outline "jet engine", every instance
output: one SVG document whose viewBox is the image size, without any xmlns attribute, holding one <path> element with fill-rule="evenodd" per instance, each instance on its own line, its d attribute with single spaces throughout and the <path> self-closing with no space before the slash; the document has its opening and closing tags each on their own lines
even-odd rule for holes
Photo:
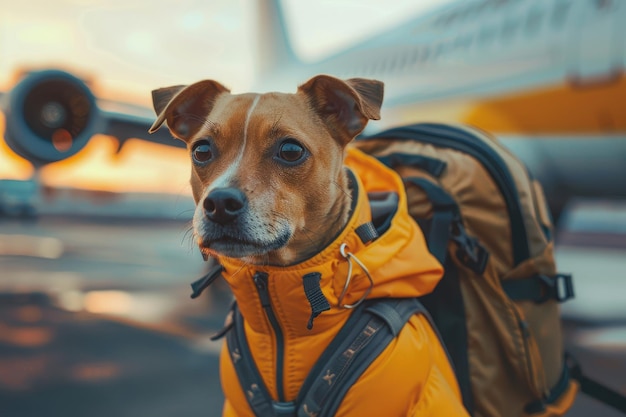
<svg viewBox="0 0 626 417">
<path fill-rule="evenodd" d="M 6 117 L 5 141 L 17 154 L 30 161 L 36 166 L 40 166 L 67 158 L 79 152 L 87 143 L 94 133 L 98 132 L 105 122 L 98 109 L 94 95 L 82 80 L 66 72 L 58 70 L 45 70 L 29 73 L 16 85 L 5 98 L 4 108 Z"/>
</svg>

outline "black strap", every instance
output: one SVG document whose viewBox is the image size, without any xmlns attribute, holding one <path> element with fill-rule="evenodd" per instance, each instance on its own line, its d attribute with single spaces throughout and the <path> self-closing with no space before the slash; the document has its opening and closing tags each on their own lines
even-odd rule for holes
<svg viewBox="0 0 626 417">
<path fill-rule="evenodd" d="M 223 270 L 222 266 L 218 264 L 211 269 L 208 273 L 201 278 L 195 281 L 191 284 L 192 290 L 191 298 L 195 299 L 218 278 L 220 277 Z"/>
<path fill-rule="evenodd" d="M 426 310 L 417 299 L 379 299 L 365 301 L 356 309 L 333 342 L 324 352 L 310 373 L 303 385 L 299 399 L 298 417 L 307 417 L 313 415 L 320 417 L 329 417 L 334 416 L 348 390 L 398 333 L 412 315 Z"/>
<path fill-rule="evenodd" d="M 470 369 L 468 353 L 468 334 L 465 304 L 460 284 L 459 268 L 450 256 L 444 264 L 444 275 L 432 292 L 419 298 L 428 312 L 433 322 L 432 327 L 438 335 L 449 357 L 454 369 L 461 393 L 464 405 L 470 415 L 474 415 L 474 401 L 470 375 Z"/>
<path fill-rule="evenodd" d="M 362 242 L 366 244 L 378 238 L 379 236 L 375 226 L 374 226 L 373 222 L 367 222 L 355 228 L 355 232 Z"/>
<path fill-rule="evenodd" d="M 579 364 L 567 351 L 564 355 L 564 363 L 563 370 L 558 382 L 550 391 L 546 398 L 530 403 L 525 407 L 525 411 L 530 414 L 542 412 L 545 408 L 546 404 L 551 404 L 557 401 L 568 389 L 571 378 L 579 382 L 581 391 L 597 400 L 610 406 L 625 414 L 626 414 L 626 396 L 598 382 L 584 374 Z"/>
<path fill-rule="evenodd" d="M 279 417 L 295 417 L 295 403 L 274 402 L 270 395 L 268 390 L 256 365 L 253 360 L 247 341 L 244 330 L 243 318 L 238 308 L 235 307 L 233 311 L 234 315 L 234 329 L 226 334 L 227 348 L 231 357 L 231 361 L 234 367 L 243 390 L 250 406 L 256 416 Z"/>
<path fill-rule="evenodd" d="M 566 359 L 569 363 L 571 376 L 580 383 L 580 387 L 581 391 L 597 400 L 606 404 L 626 414 L 626 396 L 598 382 L 584 374 L 578 362 L 570 355 L 566 353 Z"/>
<path fill-rule="evenodd" d="M 433 207 L 434 213 L 428 240 L 428 246 L 430 251 L 437 259 L 441 264 L 445 264 L 448 242 L 451 235 L 451 225 L 455 218 L 458 217 L 458 206 L 453 198 L 445 191 L 440 187 L 425 178 L 413 177 L 408 177 L 403 180 L 424 190 Z"/>
<path fill-rule="evenodd" d="M 451 238 L 457 245 L 457 256 L 460 261 L 479 275 L 485 271 L 489 257 L 489 253 L 476 238 L 468 235 L 463 224 L 459 208 L 456 202 L 444 189 L 425 178 L 415 177 L 406 177 L 404 181 L 422 188 L 433 206 L 433 217 L 427 239 L 429 250 L 439 261 L 443 265 L 446 259 L 448 243 Z"/>
<path fill-rule="evenodd" d="M 397 168 L 399 166 L 412 166 L 424 170 L 432 176 L 436 178 L 441 176 L 447 165 L 445 161 L 419 154 L 393 153 L 391 154 L 377 157 L 377 159 L 387 166 L 393 169 Z"/>
<path fill-rule="evenodd" d="M 561 374 L 556 384 L 552 387 L 544 398 L 530 403 L 525 406 L 524 411 L 529 414 L 539 413 L 545 411 L 546 405 L 552 404 L 556 402 L 567 390 L 569 388 L 572 377 L 566 353 Z"/>
<path fill-rule="evenodd" d="M 502 284 L 503 289 L 510 299 L 516 301 L 524 300 L 533 301 L 536 303 L 542 303 L 549 300 L 555 300 L 559 302 L 564 302 L 574 297 L 574 291 L 572 277 L 570 274 L 558 274 L 554 276 L 536 275 L 528 278 L 504 280 Z"/>
<path fill-rule="evenodd" d="M 224 327 L 209 337 L 211 341 L 216 341 L 222 338 L 233 328 L 234 324 L 234 316 L 237 305 L 235 300 L 233 299 L 230 306 L 224 323 Z"/>
<path fill-rule="evenodd" d="M 318 272 L 312 272 L 303 276 L 303 281 L 304 291 L 308 301 L 309 301 L 311 308 L 311 315 L 306 328 L 310 330 L 313 328 L 313 320 L 324 311 L 330 310 L 331 306 L 321 290 L 320 286 L 321 274 Z"/>
</svg>

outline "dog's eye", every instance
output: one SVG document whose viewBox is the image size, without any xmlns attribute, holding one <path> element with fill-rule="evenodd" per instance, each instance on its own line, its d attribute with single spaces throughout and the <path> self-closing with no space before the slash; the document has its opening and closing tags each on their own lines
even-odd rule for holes
<svg viewBox="0 0 626 417">
<path fill-rule="evenodd" d="M 198 142 L 193 145 L 192 151 L 192 155 L 193 161 L 197 164 L 203 165 L 210 161 L 213 157 L 213 152 L 212 152 L 210 143 L 204 140 Z"/>
<path fill-rule="evenodd" d="M 302 160 L 306 157 L 307 153 L 306 149 L 300 144 L 294 140 L 287 140 L 281 144 L 278 150 L 278 158 L 284 162 L 291 163 L 291 164 L 296 163 Z"/>
</svg>

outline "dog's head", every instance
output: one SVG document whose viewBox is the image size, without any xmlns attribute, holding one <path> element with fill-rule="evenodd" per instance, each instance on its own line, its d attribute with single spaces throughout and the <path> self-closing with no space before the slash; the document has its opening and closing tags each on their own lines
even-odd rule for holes
<svg viewBox="0 0 626 417">
<path fill-rule="evenodd" d="M 378 119 L 383 96 L 383 84 L 378 81 L 362 79 L 342 80 L 321 74 L 300 86 L 295 94 L 274 93 L 233 95 L 223 85 L 209 79 L 187 86 L 176 86 L 153 91 L 153 105 L 158 116 L 150 131 L 155 131 L 165 122 L 174 136 L 186 142 L 192 161 L 191 184 L 196 207 L 193 219 L 194 234 L 203 253 L 245 259 L 250 263 L 286 265 L 308 258 L 328 244 L 343 227 L 349 214 L 350 200 L 347 177 L 343 169 L 344 147 L 364 129 L 369 119 Z"/>
</svg>

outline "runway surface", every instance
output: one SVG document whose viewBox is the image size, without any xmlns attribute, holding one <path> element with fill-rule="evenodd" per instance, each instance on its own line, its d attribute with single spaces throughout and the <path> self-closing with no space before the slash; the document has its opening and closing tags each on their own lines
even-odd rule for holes
<svg viewBox="0 0 626 417">
<path fill-rule="evenodd" d="M 217 287 L 197 300 L 191 300 L 189 283 L 203 274 L 206 266 L 190 241 L 187 222 L 181 220 L 72 217 L 48 214 L 35 221 L 0 220 L 0 417 L 165 416 L 219 416 L 223 399 L 218 376 L 218 354 L 220 343 L 210 341 L 209 336 L 220 328 L 229 300 L 227 290 Z M 626 305 L 624 273 L 626 249 L 608 249 L 597 245 L 585 247 L 571 242 L 558 247 L 557 256 L 562 270 L 575 273 L 578 296 L 564 311 L 567 348 L 577 356 L 588 373 L 626 393 Z M 587 416 L 610 417 L 621 415 L 581 395 L 567 417 Z"/>
</svg>

